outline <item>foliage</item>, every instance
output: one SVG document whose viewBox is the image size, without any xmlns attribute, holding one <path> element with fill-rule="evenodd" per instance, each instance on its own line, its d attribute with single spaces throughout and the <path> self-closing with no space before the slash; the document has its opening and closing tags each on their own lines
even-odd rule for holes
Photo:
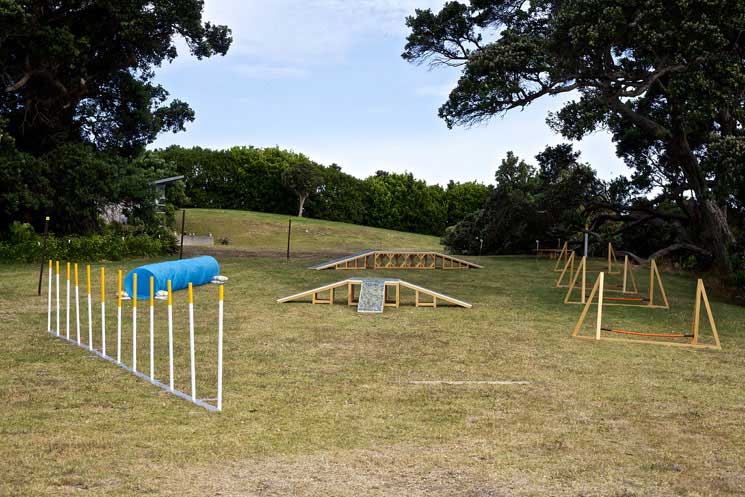
<svg viewBox="0 0 745 497">
<path fill-rule="evenodd" d="M 152 154 L 172 166 L 177 173 L 185 175 L 185 195 L 189 198 L 188 205 L 193 207 L 249 210 L 292 215 L 298 213 L 297 196 L 286 187 L 282 177 L 287 178 L 287 171 L 299 164 L 308 164 L 316 187 L 304 205 L 304 214 L 316 218 L 426 234 L 442 235 L 447 225 L 460 219 L 461 215 L 479 208 L 490 191 L 490 187 L 474 183 L 451 183 L 446 191 L 438 185 L 430 185 L 408 173 L 389 173 L 381 171 L 363 180 L 344 173 L 338 165 L 322 166 L 314 163 L 304 155 L 276 148 L 235 147 L 227 150 L 213 150 L 196 147 L 188 149 L 172 146 Z"/>
<path fill-rule="evenodd" d="M 183 39 L 192 55 L 201 58 L 226 53 L 231 43 L 229 28 L 202 21 L 203 1 L 193 0 L 174 2 L 75 0 L 65 2 L 4 0 L 0 2 L 0 177 L 0 234 L 15 220 L 30 222 L 39 230 L 47 214 L 58 234 L 85 234 L 102 230 L 101 213 L 111 206 L 122 207 L 131 224 L 156 232 L 161 224 L 172 225 L 172 207 L 163 214 L 155 211 L 151 181 L 168 168 L 143 157 L 144 148 L 161 132 L 183 130 L 185 123 L 194 120 L 194 113 L 182 100 L 170 100 L 166 89 L 154 83 L 154 68 L 177 57 L 176 38 Z M 179 193 L 177 187 L 168 189 L 171 196 Z"/>
<path fill-rule="evenodd" d="M 567 138 L 578 139 L 602 127 L 611 131 L 619 153 L 634 172 L 628 184 L 636 198 L 652 197 L 650 202 L 600 202 L 588 206 L 588 211 L 598 215 L 593 230 L 605 223 L 616 224 L 616 230 L 655 220 L 677 225 L 675 242 L 701 254 L 707 254 L 719 270 L 727 273 L 731 268 L 728 254 L 736 240 L 731 227 L 743 217 L 742 202 L 735 199 L 745 133 L 742 96 L 745 91 L 745 48 L 740 39 L 745 26 L 745 4 L 735 1 L 691 3 L 685 0 L 636 2 L 617 0 L 574 0 L 570 1 L 474 0 L 468 5 L 451 0 L 438 13 L 421 9 L 406 20 L 411 31 L 402 57 L 416 63 L 444 64 L 463 68 L 461 78 L 438 113 L 449 126 L 472 124 L 530 104 L 545 96 L 570 93 L 579 97 L 548 118 L 550 124 Z"/>
<path fill-rule="evenodd" d="M 316 191 L 323 181 L 323 176 L 318 165 L 309 161 L 304 161 L 291 164 L 282 173 L 281 177 L 283 185 L 298 196 L 298 217 L 303 217 L 304 202 L 310 195 Z"/>
<path fill-rule="evenodd" d="M 47 241 L 46 257 L 53 260 L 89 261 L 119 260 L 123 258 L 136 256 L 153 257 L 176 253 L 176 241 L 172 234 L 164 231 L 156 235 L 129 233 L 122 233 L 111 231 L 85 236 L 65 236 L 61 237 L 50 234 Z M 0 241 L 0 262 L 22 262 L 35 263 L 41 261 L 43 248 L 43 238 L 35 233 L 29 224 L 13 223 L 10 227 L 7 239 Z"/>
<path fill-rule="evenodd" d="M 177 57 L 176 36 L 185 40 L 191 54 L 199 58 L 226 53 L 231 43 L 230 31 L 227 27 L 202 22 L 203 1 L 195 0 L 172 2 L 154 2 L 138 0 L 124 2 L 74 0 L 65 2 L 5 0 L 0 5 L 0 62 L 4 92 L 0 92 L 0 115 L 7 118 L 10 133 L 16 138 L 18 149 L 38 156 L 69 143 L 90 143 L 98 149 L 133 158 L 162 131 L 179 131 L 195 116 L 186 103 L 175 99 L 168 103 L 168 91 L 154 83 L 154 68 Z"/>
<path fill-rule="evenodd" d="M 50 216 L 52 229 L 61 234 L 98 232 L 102 225 L 101 216 L 104 210 L 113 205 L 120 206 L 129 223 L 151 233 L 156 232 L 162 225 L 173 226 L 173 206 L 167 205 L 165 214 L 156 212 L 154 203 L 156 192 L 151 181 L 174 174 L 170 164 L 148 155 L 134 161 L 98 151 L 86 144 L 68 144 L 59 147 L 38 158 L 11 148 L 0 150 L 0 226 L 0 232 L 7 229 L 11 221 L 18 220 L 41 227 L 45 216 Z M 185 202 L 182 187 L 175 185 L 166 189 L 172 202 Z"/>
<path fill-rule="evenodd" d="M 548 147 L 536 157 L 539 167 L 535 168 L 508 151 L 495 174 L 497 185 L 479 211 L 469 215 L 447 231 L 442 243 L 456 253 L 471 254 L 503 254 L 528 253 L 534 248 L 536 239 L 542 241 L 574 238 L 583 227 L 585 220 L 583 213 L 585 205 L 607 195 L 607 186 L 597 179 L 595 173 L 588 165 L 578 162 L 579 156 L 570 145 L 563 144 L 555 147 Z"/>
</svg>

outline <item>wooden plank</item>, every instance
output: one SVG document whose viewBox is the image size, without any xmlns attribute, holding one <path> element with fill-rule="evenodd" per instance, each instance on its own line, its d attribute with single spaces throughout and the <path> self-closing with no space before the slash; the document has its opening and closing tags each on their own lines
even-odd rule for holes
<svg viewBox="0 0 745 497">
<path fill-rule="evenodd" d="M 608 341 L 626 343 L 633 343 L 648 344 L 677 347 L 681 347 L 718 350 L 715 345 L 703 344 L 693 344 L 689 342 L 684 343 L 676 342 L 665 342 L 653 340 L 630 339 L 626 338 L 620 338 L 601 336 L 600 341 Z M 574 337 L 580 339 L 597 341 L 595 337 L 583 336 L 579 335 Z"/>
<path fill-rule="evenodd" d="M 432 291 L 422 287 L 406 282 L 402 280 L 400 283 L 401 286 L 420 292 L 421 292 L 434 298 L 435 297 L 448 303 L 459 306 L 467 308 L 471 308 L 473 306 L 471 304 L 464 301 L 459 300 L 441 293 Z"/>
<path fill-rule="evenodd" d="M 287 302 L 301 298 L 311 296 L 315 293 L 323 291 L 342 286 L 350 280 L 344 280 L 342 281 L 333 283 L 309 290 L 302 292 L 278 299 L 277 300 L 278 303 L 282 303 Z"/>
</svg>

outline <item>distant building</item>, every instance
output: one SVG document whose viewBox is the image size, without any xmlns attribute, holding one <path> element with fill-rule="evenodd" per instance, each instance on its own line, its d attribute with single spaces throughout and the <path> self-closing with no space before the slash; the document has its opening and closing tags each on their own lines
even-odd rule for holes
<svg viewBox="0 0 745 497">
<path fill-rule="evenodd" d="M 182 180 L 184 178 L 183 174 L 178 176 L 175 176 L 156 180 L 151 183 L 156 186 L 156 193 L 155 204 L 157 209 L 161 209 L 165 205 L 166 197 L 165 193 L 166 185 L 176 181 Z"/>
</svg>

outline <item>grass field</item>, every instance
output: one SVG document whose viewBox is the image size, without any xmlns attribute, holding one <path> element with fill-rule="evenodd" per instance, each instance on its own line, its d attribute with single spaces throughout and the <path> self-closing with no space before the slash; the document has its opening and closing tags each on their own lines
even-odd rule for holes
<svg viewBox="0 0 745 497">
<path fill-rule="evenodd" d="M 388 309 L 381 315 L 359 315 L 346 305 L 275 304 L 275 298 L 352 275 L 346 272 L 306 271 L 307 260 L 286 262 L 277 258 L 222 258 L 222 272 L 231 278 L 226 288 L 225 382 L 224 413 L 211 413 L 165 393 L 114 366 L 46 333 L 46 297 L 35 297 L 37 266 L 0 265 L 0 461 L 0 496 L 134 495 L 201 496 L 345 496 L 349 495 L 398 496 L 732 496 L 745 494 L 745 352 L 745 309 L 712 300 L 724 350 L 720 352 L 575 340 L 568 336 L 581 307 L 560 304 L 564 292 L 553 288 L 552 263 L 542 259 L 474 257 L 484 270 L 384 272 L 471 302 L 474 308 Z M 677 329 L 690 323 L 695 285 L 693 278 L 664 274 L 672 310 L 607 308 L 604 321 L 647 329 Z M 199 397 L 214 397 L 216 287 L 196 289 Z M 188 391 L 185 294 L 176 294 L 177 387 Z M 528 385 L 425 385 L 409 383 L 421 380 L 524 380 Z M 155 376 L 165 378 L 164 307 L 159 302 Z M 115 268 L 130 269 L 142 261 L 107 264 L 109 297 L 108 340 L 114 333 L 113 278 Z M 147 370 L 146 307 L 140 306 L 140 368 Z M 94 288 L 94 328 L 98 342 L 98 289 Z M 131 356 L 129 333 L 125 333 L 124 360 Z M 124 330 L 129 330 L 131 308 L 126 304 Z"/>
<path fill-rule="evenodd" d="M 292 217 L 291 249 L 293 254 L 302 256 L 322 253 L 341 254 L 352 253 L 364 249 L 394 249 L 415 248 L 425 250 L 443 250 L 437 237 L 313 219 Z M 273 214 L 231 210 L 187 209 L 185 233 L 205 234 L 212 233 L 216 242 L 215 249 L 226 251 L 250 251 L 259 255 L 285 254 L 287 245 L 288 216 Z M 226 238 L 231 242 L 226 246 L 218 245 L 217 241 Z M 177 219 L 180 230 L 181 213 L 177 212 Z"/>
</svg>

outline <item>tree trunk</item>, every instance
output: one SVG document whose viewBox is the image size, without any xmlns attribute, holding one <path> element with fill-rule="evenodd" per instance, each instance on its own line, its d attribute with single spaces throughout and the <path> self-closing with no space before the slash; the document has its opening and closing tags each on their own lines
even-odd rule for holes
<svg viewBox="0 0 745 497">
<path fill-rule="evenodd" d="M 307 198 L 307 195 L 299 195 L 299 206 L 298 217 L 303 217 L 304 203 Z"/>
<path fill-rule="evenodd" d="M 693 194 L 692 205 L 693 214 L 692 225 L 692 237 L 698 235 L 699 246 L 712 252 L 714 270 L 722 276 L 731 276 L 732 269 L 729 257 L 729 248 L 734 239 L 727 220 L 726 213 L 714 200 L 698 159 L 691 150 L 684 133 L 681 129 L 670 141 L 670 150 L 672 158 L 679 163 L 688 185 Z"/>
</svg>

